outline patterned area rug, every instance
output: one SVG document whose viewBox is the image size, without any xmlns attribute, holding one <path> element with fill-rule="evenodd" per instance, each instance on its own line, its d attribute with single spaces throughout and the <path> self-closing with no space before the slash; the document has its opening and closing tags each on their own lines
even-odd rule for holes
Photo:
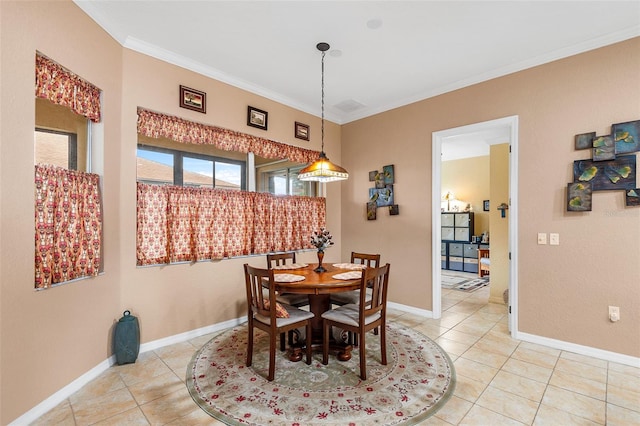
<svg viewBox="0 0 640 426">
<path fill-rule="evenodd" d="M 268 366 L 268 336 L 257 330 L 255 335 L 253 365 L 249 369 L 245 366 L 247 331 L 246 323 L 219 334 L 197 351 L 187 369 L 187 386 L 195 402 L 210 415 L 229 425 L 414 425 L 429 417 L 446 403 L 455 389 L 455 370 L 449 357 L 435 342 L 418 332 L 395 325 L 387 325 L 387 367 L 380 364 L 379 336 L 367 333 L 367 380 L 363 382 L 359 377 L 359 352 L 354 348 L 351 361 L 342 362 L 331 355 L 327 367 L 321 363 L 321 353 L 314 353 L 312 364 L 290 362 L 284 352 L 277 351 L 275 381 L 266 381 Z"/>
<path fill-rule="evenodd" d="M 489 278 L 485 277 L 481 278 L 470 278 L 454 275 L 447 275 L 443 270 L 441 277 L 441 284 L 442 288 L 458 290 L 468 292 L 472 292 L 490 284 Z"/>
</svg>

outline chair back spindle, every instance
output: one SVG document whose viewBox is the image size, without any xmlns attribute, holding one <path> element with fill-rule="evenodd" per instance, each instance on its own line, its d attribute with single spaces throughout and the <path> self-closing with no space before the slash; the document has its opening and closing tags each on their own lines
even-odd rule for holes
<svg viewBox="0 0 640 426">
<path fill-rule="evenodd" d="M 385 316 L 389 274 L 390 265 L 387 263 L 386 265 L 378 268 L 372 267 L 363 270 L 360 293 L 360 302 L 359 304 L 361 321 L 366 318 L 376 315 Z M 370 288 L 371 298 L 370 304 L 366 299 L 366 288 Z"/>
<path fill-rule="evenodd" d="M 248 315 L 253 315 L 255 314 L 275 318 L 275 310 L 270 307 L 275 306 L 276 296 L 273 274 L 273 270 L 266 270 L 252 267 L 245 263 L 245 273 L 247 292 L 248 310 Z M 267 293 L 264 289 L 268 289 L 268 299 Z M 266 304 L 268 300 L 269 305 Z"/>
<path fill-rule="evenodd" d="M 358 264 L 363 264 L 367 266 L 367 268 L 376 267 L 380 266 L 380 254 L 369 254 L 353 252 L 351 254 L 351 263 Z"/>
<path fill-rule="evenodd" d="M 279 253 L 267 254 L 267 268 L 270 269 L 274 266 L 283 266 L 287 264 L 287 260 L 290 260 L 292 265 L 296 263 L 296 252 L 287 252 L 285 253 Z"/>
</svg>

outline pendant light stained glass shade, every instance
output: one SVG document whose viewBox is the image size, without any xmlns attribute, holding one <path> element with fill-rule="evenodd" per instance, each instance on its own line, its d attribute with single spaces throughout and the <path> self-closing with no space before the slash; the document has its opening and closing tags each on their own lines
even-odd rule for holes
<svg viewBox="0 0 640 426">
<path fill-rule="evenodd" d="M 297 178 L 302 181 L 307 181 L 330 182 L 348 179 L 348 172 L 343 168 L 334 164 L 327 158 L 325 153 L 321 151 L 319 158 L 314 162 L 300 171 Z"/>
</svg>

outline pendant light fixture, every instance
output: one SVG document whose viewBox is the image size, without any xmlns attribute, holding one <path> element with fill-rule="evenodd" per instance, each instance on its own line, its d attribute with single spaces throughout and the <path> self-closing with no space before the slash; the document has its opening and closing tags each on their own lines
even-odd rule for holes
<svg viewBox="0 0 640 426">
<path fill-rule="evenodd" d="M 332 163 L 327 157 L 324 151 L 324 60 L 326 51 L 331 47 L 328 43 L 322 42 L 317 44 L 317 49 L 322 52 L 322 61 L 321 72 L 322 78 L 321 93 L 322 97 L 321 136 L 321 141 L 322 145 L 321 152 L 317 160 L 300 171 L 298 175 L 298 180 L 305 181 L 330 182 L 348 179 L 348 172 L 343 168 Z"/>
</svg>

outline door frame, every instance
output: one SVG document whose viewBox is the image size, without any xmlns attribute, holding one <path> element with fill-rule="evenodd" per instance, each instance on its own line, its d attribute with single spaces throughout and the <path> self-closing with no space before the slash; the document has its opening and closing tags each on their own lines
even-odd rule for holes
<svg viewBox="0 0 640 426">
<path fill-rule="evenodd" d="M 432 133 L 432 310 L 433 318 L 437 319 L 442 316 L 441 266 L 441 195 L 442 143 L 446 138 L 471 133 L 487 131 L 499 127 L 503 128 L 508 127 L 510 136 L 509 175 L 509 202 L 508 247 L 510 255 L 508 288 L 509 292 L 509 329 L 513 337 L 517 334 L 518 326 L 517 316 L 518 308 L 518 170 L 518 115 L 463 126 L 439 131 Z"/>
</svg>

